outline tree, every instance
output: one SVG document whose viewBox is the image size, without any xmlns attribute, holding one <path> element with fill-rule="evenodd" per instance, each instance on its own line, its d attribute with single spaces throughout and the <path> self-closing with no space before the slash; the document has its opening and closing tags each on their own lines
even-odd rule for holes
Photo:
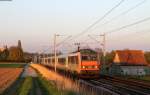
<svg viewBox="0 0 150 95">
<path fill-rule="evenodd" d="M 4 50 L 5 51 L 0 52 L 0 61 L 6 61 L 9 55 L 9 52 L 7 46 L 6 46 Z"/>
<path fill-rule="evenodd" d="M 23 61 L 24 59 L 23 52 L 21 48 L 15 47 L 11 47 L 9 50 L 9 55 L 8 60 L 13 61 Z"/>
<path fill-rule="evenodd" d="M 105 57 L 105 64 L 109 65 L 114 62 L 113 61 L 115 55 L 115 51 L 110 51 L 112 52 L 107 52 Z M 104 61 L 104 56 L 101 56 L 101 63 L 103 63 Z"/>
<path fill-rule="evenodd" d="M 150 64 L 150 52 L 145 52 L 144 56 L 145 54 L 145 58 L 148 64 Z"/>
</svg>

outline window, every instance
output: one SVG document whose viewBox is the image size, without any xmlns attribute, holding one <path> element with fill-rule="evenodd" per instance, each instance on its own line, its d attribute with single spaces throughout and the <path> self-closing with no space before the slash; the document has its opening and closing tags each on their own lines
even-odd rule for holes
<svg viewBox="0 0 150 95">
<path fill-rule="evenodd" d="M 87 61 L 96 61 L 97 59 L 97 57 L 93 55 L 82 55 L 81 59 L 82 57 L 82 60 Z"/>
<path fill-rule="evenodd" d="M 55 63 L 55 59 L 53 57 L 52 59 L 52 63 Z"/>
<path fill-rule="evenodd" d="M 48 63 L 52 62 L 50 61 L 52 60 L 48 59 Z"/>
<path fill-rule="evenodd" d="M 65 64 L 66 61 L 65 58 L 59 58 L 58 61 L 60 64 Z"/>
<path fill-rule="evenodd" d="M 78 57 L 76 56 L 71 56 L 68 58 L 68 62 L 71 64 L 78 64 Z"/>
</svg>

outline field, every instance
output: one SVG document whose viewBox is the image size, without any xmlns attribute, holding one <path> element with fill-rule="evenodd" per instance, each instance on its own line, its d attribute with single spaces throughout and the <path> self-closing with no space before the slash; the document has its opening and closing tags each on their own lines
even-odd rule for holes
<svg viewBox="0 0 150 95">
<path fill-rule="evenodd" d="M 13 84 L 19 76 L 21 73 L 23 69 L 21 68 L 0 68 L 0 94 L 7 88 Z M 0 66 L 4 66 L 5 65 L 0 65 Z"/>
</svg>

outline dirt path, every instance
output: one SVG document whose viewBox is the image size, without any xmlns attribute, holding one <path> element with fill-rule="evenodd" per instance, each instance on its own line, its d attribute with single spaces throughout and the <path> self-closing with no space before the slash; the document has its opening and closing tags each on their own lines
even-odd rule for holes
<svg viewBox="0 0 150 95">
<path fill-rule="evenodd" d="M 21 77 L 28 77 L 26 76 L 37 77 L 38 76 L 35 70 L 28 65 L 26 65 L 26 68 L 25 66 L 24 71 Z"/>
<path fill-rule="evenodd" d="M 37 80 L 38 75 L 36 71 L 31 67 L 28 65 L 27 65 L 24 70 L 23 75 L 22 73 L 22 78 L 28 77 L 32 77 L 32 83 L 33 85 L 31 90 L 29 94 L 30 95 L 43 95 L 42 92 L 42 91 Z"/>
<path fill-rule="evenodd" d="M 33 86 L 35 90 L 34 95 L 43 95 L 42 92 L 41 88 L 40 88 L 37 78 L 38 77 L 34 78 L 33 79 Z"/>
</svg>

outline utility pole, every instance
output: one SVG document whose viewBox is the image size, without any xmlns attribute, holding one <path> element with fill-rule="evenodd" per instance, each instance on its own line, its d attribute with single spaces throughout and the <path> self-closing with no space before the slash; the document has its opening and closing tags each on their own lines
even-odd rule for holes
<svg viewBox="0 0 150 95">
<path fill-rule="evenodd" d="M 55 71 L 56 73 L 56 67 L 57 61 L 56 63 L 57 58 L 55 57 L 57 57 L 56 50 L 56 42 L 58 34 L 57 36 L 55 33 L 54 38 L 54 56 L 55 64 L 54 62 Z"/>
<path fill-rule="evenodd" d="M 101 44 L 103 47 L 103 58 L 104 56 L 103 60 L 103 64 L 105 64 L 105 60 L 106 52 L 106 34 L 105 33 L 101 35 L 99 35 L 103 37 L 103 43 Z"/>
<path fill-rule="evenodd" d="M 104 33 L 105 34 L 97 35 L 95 35 L 100 37 L 100 41 L 102 36 L 103 38 L 102 44 L 101 42 L 97 40 L 93 37 L 89 35 L 88 36 L 92 39 L 98 43 L 100 43 L 100 46 L 102 46 L 103 58 L 103 64 L 105 64 L 105 60 L 106 52 L 106 34 Z M 100 52 L 100 51 L 99 50 L 99 52 Z"/>
<path fill-rule="evenodd" d="M 59 43 L 57 43 L 57 37 L 59 36 L 63 36 L 65 35 L 54 34 L 54 57 L 55 61 L 54 66 L 55 64 L 54 68 L 55 66 L 55 71 L 56 73 L 57 61 L 57 53 L 56 48 L 63 43 L 72 36 L 69 36 L 61 42 Z"/>
<path fill-rule="evenodd" d="M 77 49 L 79 53 L 80 49 L 80 43 L 76 43 L 74 44 L 78 46 L 78 49 Z"/>
<path fill-rule="evenodd" d="M 41 58 L 40 51 L 38 54 L 38 60 L 37 60 L 39 64 L 41 64 L 41 60 L 40 62 Z"/>
<path fill-rule="evenodd" d="M 106 57 L 105 59 L 106 55 L 106 34 L 105 33 L 101 35 L 103 38 L 103 44 L 102 42 L 103 50 L 103 61 L 102 68 L 102 72 L 104 75 L 109 73 L 108 72 L 106 65 Z"/>
<path fill-rule="evenodd" d="M 106 54 L 106 33 L 102 33 L 104 34 L 98 35 L 96 36 L 100 36 L 100 41 L 102 36 L 103 38 L 103 40 L 101 44 L 100 42 L 100 46 L 102 46 L 103 56 L 102 60 L 103 62 L 102 67 L 105 73 L 106 65 L 106 58 L 105 60 Z M 99 41 L 94 38 L 93 37 L 89 35 L 90 38 L 99 43 Z"/>
</svg>

